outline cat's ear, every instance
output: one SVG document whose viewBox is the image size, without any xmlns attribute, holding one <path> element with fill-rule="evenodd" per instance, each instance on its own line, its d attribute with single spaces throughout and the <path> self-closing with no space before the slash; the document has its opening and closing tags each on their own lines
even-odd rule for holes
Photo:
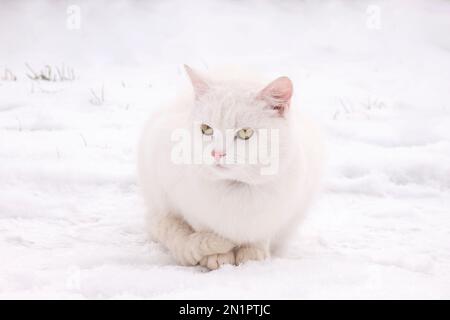
<svg viewBox="0 0 450 320">
<path fill-rule="evenodd" d="M 200 97 L 204 94 L 209 90 L 209 87 L 206 81 L 195 71 L 190 67 L 186 65 L 184 65 L 184 67 L 191 81 L 194 91 L 196 99 Z"/>
<path fill-rule="evenodd" d="M 265 87 L 258 95 L 257 97 L 267 102 L 272 109 L 277 110 L 280 115 L 283 115 L 290 105 L 291 98 L 293 93 L 293 88 L 292 81 L 287 77 L 283 76 L 278 78 Z"/>
</svg>

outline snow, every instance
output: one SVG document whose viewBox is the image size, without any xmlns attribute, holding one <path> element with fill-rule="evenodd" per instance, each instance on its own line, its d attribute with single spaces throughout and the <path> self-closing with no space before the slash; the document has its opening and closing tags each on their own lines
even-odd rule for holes
<svg viewBox="0 0 450 320">
<path fill-rule="evenodd" d="M 321 298 L 450 298 L 450 26 L 448 1 L 280 1 L 171 1 L 139 2 L 72 2 L 81 8 L 81 29 L 66 28 L 67 6 L 58 2 L 4 2 L 0 14 L 0 77 L 8 67 L 17 77 L 17 81 L 0 80 L 0 298 L 155 298 L 236 298 L 301 299 Z M 144 208 L 135 179 L 135 147 L 142 124 L 156 106 L 171 100 L 187 82 L 181 67 L 184 62 L 203 70 L 225 64 L 244 64 L 271 76 L 287 75 L 294 80 L 296 104 L 320 123 L 327 137 L 328 161 L 322 194 L 284 256 L 236 267 L 227 266 L 215 272 L 178 266 L 160 245 L 148 241 L 143 222 Z M 76 81 L 30 81 L 25 63 L 40 71 L 47 64 L 74 68 Z M 379 27 L 370 21 L 379 10 Z"/>
</svg>

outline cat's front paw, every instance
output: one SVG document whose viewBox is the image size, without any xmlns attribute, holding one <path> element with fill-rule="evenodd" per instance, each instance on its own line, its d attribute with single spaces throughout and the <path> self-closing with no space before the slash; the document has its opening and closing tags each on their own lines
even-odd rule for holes
<svg viewBox="0 0 450 320">
<path fill-rule="evenodd" d="M 229 252 L 221 254 L 215 254 L 203 257 L 200 261 L 200 265 L 209 269 L 210 270 L 215 270 L 219 268 L 223 265 L 229 264 L 230 265 L 235 265 L 235 254 L 234 250 L 229 251 Z"/>
<path fill-rule="evenodd" d="M 193 232 L 189 237 L 187 241 L 184 245 L 178 259 L 182 264 L 187 265 L 197 265 L 203 258 L 216 255 L 220 255 L 225 254 L 233 250 L 235 244 L 230 241 L 215 234 L 210 232 Z M 211 261 L 210 263 L 211 267 L 213 264 Z M 221 260 L 225 259 L 222 256 Z"/>
<path fill-rule="evenodd" d="M 236 265 L 240 265 L 248 261 L 260 261 L 266 259 L 270 257 L 270 253 L 268 249 L 261 247 L 250 245 L 246 245 L 236 248 L 235 258 L 236 262 Z"/>
</svg>

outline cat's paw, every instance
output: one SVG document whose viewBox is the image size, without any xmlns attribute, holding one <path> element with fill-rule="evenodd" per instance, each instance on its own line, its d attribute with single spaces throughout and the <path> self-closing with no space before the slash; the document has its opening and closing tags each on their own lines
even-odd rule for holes
<svg viewBox="0 0 450 320">
<path fill-rule="evenodd" d="M 187 241 L 184 246 L 179 258 L 180 262 L 185 265 L 196 265 L 205 257 L 214 255 L 225 254 L 231 251 L 235 246 L 235 244 L 228 240 L 213 233 L 209 232 L 193 232 L 189 237 Z"/>
<path fill-rule="evenodd" d="M 235 257 L 236 263 L 236 265 L 240 265 L 248 261 L 260 261 L 269 258 L 270 256 L 269 250 L 261 247 L 249 245 L 244 245 L 246 246 L 241 246 L 237 248 L 236 249 Z"/>
<path fill-rule="evenodd" d="M 229 264 L 230 265 L 235 265 L 235 254 L 234 250 L 229 251 L 229 252 L 221 254 L 215 254 L 203 257 L 200 261 L 200 265 L 209 269 L 210 270 L 215 270 L 219 268 L 223 265 Z"/>
</svg>

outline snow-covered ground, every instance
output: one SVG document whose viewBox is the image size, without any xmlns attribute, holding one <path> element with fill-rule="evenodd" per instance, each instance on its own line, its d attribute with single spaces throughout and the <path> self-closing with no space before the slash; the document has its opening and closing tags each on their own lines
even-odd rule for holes
<svg viewBox="0 0 450 320">
<path fill-rule="evenodd" d="M 41 1 L 3 1 L 0 5 L 0 204 L 0 298 L 391 298 L 450 298 L 450 1 L 442 1 L 186 1 L 72 2 L 76 9 L 51 1 L 52 7 Z M 208 272 L 199 268 L 179 267 L 160 246 L 147 240 L 143 224 L 144 208 L 137 189 L 135 173 L 135 147 L 141 126 L 156 105 L 173 98 L 181 87 L 189 85 L 181 67 L 184 62 L 203 70 L 224 64 L 242 64 L 272 76 L 287 75 L 294 80 L 296 105 L 321 123 L 328 140 L 328 163 L 323 193 L 284 257 Z M 45 65 L 73 67 L 76 80 L 51 82 L 31 80 L 25 62 L 38 73 Z M 5 67 L 17 76 L 16 82 L 4 74 Z M 81 9 L 79 30 L 76 17 L 77 8 Z"/>
</svg>

